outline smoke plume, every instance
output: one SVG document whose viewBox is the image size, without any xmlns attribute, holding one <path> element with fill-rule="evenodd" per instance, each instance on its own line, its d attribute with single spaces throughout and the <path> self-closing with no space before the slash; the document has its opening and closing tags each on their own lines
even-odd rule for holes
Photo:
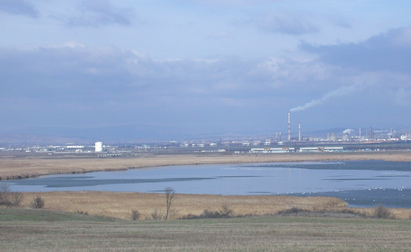
<svg viewBox="0 0 411 252">
<path fill-rule="evenodd" d="M 354 84 L 356 85 L 346 86 L 340 87 L 340 88 L 329 92 L 324 95 L 320 99 L 316 99 L 309 102 L 301 106 L 295 107 L 291 109 L 290 108 L 290 112 L 303 111 L 310 108 L 315 106 L 320 105 L 332 98 L 340 96 L 343 96 L 356 91 L 359 89 L 359 84 Z"/>
</svg>

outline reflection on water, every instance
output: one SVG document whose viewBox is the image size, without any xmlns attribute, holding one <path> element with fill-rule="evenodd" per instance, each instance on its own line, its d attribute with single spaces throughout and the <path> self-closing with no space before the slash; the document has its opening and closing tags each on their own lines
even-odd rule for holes
<svg viewBox="0 0 411 252">
<path fill-rule="evenodd" d="M 57 175 L 17 181 L 10 181 L 11 189 L 17 191 L 80 191 L 84 190 L 113 191 L 161 192 L 165 187 L 173 187 L 178 193 L 203 194 L 239 195 L 279 195 L 317 196 L 319 195 L 339 197 L 353 205 L 366 206 L 381 204 L 394 207 L 406 207 L 411 208 L 411 162 L 359 161 L 350 161 L 348 162 L 306 162 L 227 165 L 178 166 L 108 172 L 96 172 L 84 174 Z"/>
</svg>

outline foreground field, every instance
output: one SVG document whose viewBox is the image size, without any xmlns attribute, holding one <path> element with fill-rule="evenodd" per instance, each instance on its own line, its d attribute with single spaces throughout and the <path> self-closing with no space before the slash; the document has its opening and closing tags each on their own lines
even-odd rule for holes
<svg viewBox="0 0 411 252">
<path fill-rule="evenodd" d="M 0 209 L 0 237 L 1 251 L 156 251 L 408 251 L 411 246 L 410 232 L 411 228 L 411 221 L 370 219 L 307 217 L 256 217 L 221 219 L 154 221 L 127 221 L 111 220 L 90 216 L 41 210 Z"/>
<path fill-rule="evenodd" d="M 178 165 L 219 164 L 249 163 L 266 162 L 286 162 L 309 161 L 370 160 L 405 161 L 411 161 L 411 157 L 410 152 L 358 152 L 336 153 L 311 153 L 307 154 L 301 153 L 253 155 L 184 155 L 160 155 L 143 157 L 121 158 L 111 158 L 107 159 L 103 158 L 74 156 L 69 157 L 56 155 L 52 156 L 8 156 L 2 155 L 0 158 L 0 180 L 6 180 L 27 178 L 50 174 L 56 174 L 79 173 L 94 171 L 122 170 L 135 168 Z"/>
</svg>

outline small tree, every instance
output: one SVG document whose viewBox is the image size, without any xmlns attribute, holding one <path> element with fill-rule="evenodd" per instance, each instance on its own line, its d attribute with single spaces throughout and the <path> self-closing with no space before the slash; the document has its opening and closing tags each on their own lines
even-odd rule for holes
<svg viewBox="0 0 411 252">
<path fill-rule="evenodd" d="M 165 220 L 167 220 L 168 219 L 171 212 L 171 208 L 175 195 L 175 190 L 173 188 L 169 187 L 167 187 L 166 189 L 165 187 L 166 203 L 166 211 Z"/>
</svg>

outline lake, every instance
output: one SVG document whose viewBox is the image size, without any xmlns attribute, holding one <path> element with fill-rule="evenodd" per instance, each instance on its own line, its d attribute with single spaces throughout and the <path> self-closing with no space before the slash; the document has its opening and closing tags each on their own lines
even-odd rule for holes
<svg viewBox="0 0 411 252">
<path fill-rule="evenodd" d="M 331 196 L 340 198 L 348 202 L 351 207 L 369 207 L 381 204 L 388 207 L 398 207 L 411 208 L 411 162 L 363 161 L 345 161 L 343 162 L 298 162 L 276 163 L 235 164 L 227 165 L 194 165 L 161 167 L 142 169 L 135 169 L 124 171 L 96 172 L 80 174 L 53 175 L 23 180 L 8 181 L 12 190 L 24 192 L 71 191 L 81 191 L 85 190 L 104 191 L 160 193 L 167 187 L 175 188 L 176 193 L 193 194 L 248 195 L 284 195 L 307 196 Z"/>
</svg>

